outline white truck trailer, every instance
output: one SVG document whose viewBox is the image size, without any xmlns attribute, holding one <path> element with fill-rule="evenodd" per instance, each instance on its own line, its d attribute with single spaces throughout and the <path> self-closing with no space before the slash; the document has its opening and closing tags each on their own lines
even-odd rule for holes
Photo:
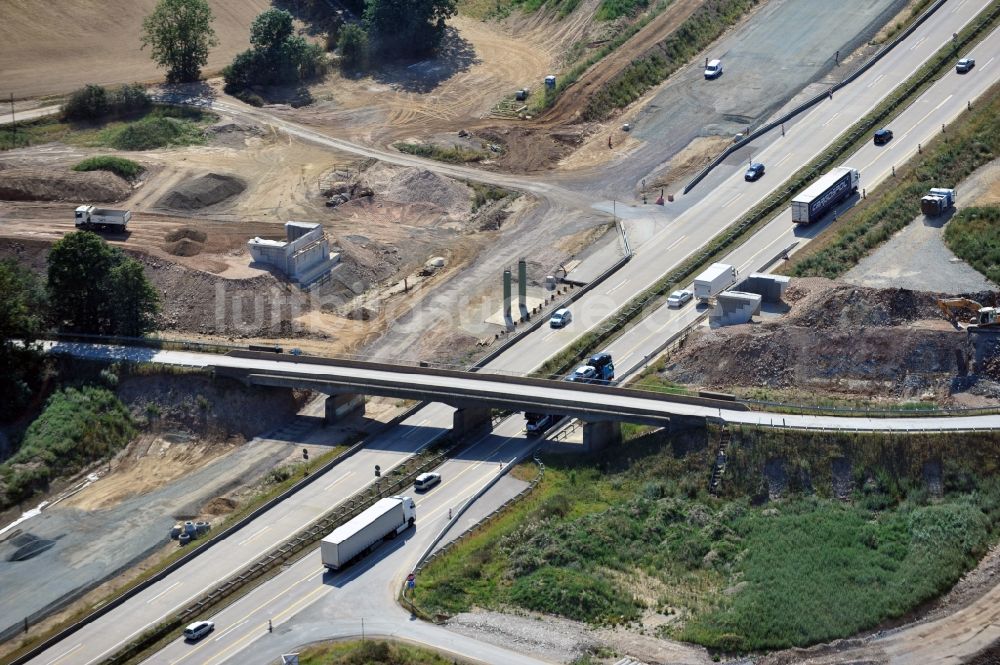
<svg viewBox="0 0 1000 665">
<path fill-rule="evenodd" d="M 694 279 L 694 296 L 701 301 L 708 301 L 736 283 L 738 278 L 737 269 L 732 265 L 720 263 L 714 263 Z"/>
<path fill-rule="evenodd" d="M 831 209 L 858 189 L 860 176 L 856 169 L 848 167 L 836 167 L 827 173 L 794 198 L 791 203 L 792 221 L 797 224 L 808 224 L 818 220 Z"/>
<path fill-rule="evenodd" d="M 131 218 L 131 211 L 98 208 L 90 205 L 81 205 L 75 209 L 75 227 L 82 230 L 107 229 L 123 232 L 127 229 L 127 225 Z"/>
<path fill-rule="evenodd" d="M 409 497 L 396 496 L 381 499 L 346 523 L 337 528 L 321 541 L 321 555 L 323 566 L 332 571 L 338 570 L 372 550 L 385 539 L 393 538 L 415 523 L 415 502 Z"/>
</svg>

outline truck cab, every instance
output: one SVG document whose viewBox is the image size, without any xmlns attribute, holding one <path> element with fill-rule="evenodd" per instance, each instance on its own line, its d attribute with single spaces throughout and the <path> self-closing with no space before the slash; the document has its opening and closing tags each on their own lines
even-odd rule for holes
<svg viewBox="0 0 1000 665">
<path fill-rule="evenodd" d="M 593 355 L 588 362 L 589 366 L 593 367 L 596 371 L 595 382 L 611 382 L 614 378 L 614 366 L 612 356 L 609 352 L 600 352 Z"/>
</svg>

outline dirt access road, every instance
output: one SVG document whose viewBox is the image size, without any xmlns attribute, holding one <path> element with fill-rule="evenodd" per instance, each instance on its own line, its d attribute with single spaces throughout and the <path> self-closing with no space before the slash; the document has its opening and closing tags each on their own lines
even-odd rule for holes
<svg viewBox="0 0 1000 665">
<path fill-rule="evenodd" d="M 162 80 L 163 73 L 150 59 L 148 50 L 140 50 L 139 38 L 143 18 L 153 11 L 157 0 L 53 0 L 49 2 L 3 2 L 3 19 L 0 23 L 0 68 L 4 74 L 0 93 L 5 99 L 12 93 L 16 99 L 65 94 L 87 83 L 107 85 L 136 81 Z M 217 71 L 230 62 L 236 53 L 249 47 L 249 26 L 255 16 L 272 5 L 266 0 L 209 0 L 215 19 L 212 25 L 219 39 L 219 45 L 211 50 L 205 71 Z"/>
</svg>

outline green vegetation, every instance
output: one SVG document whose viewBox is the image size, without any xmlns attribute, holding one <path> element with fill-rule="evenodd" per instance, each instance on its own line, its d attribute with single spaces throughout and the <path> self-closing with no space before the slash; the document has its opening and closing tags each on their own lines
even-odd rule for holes
<svg viewBox="0 0 1000 665">
<path fill-rule="evenodd" d="M 446 20 L 457 12 L 456 0 L 408 0 L 404 3 L 397 0 L 365 0 L 364 22 L 373 46 L 381 56 L 390 58 L 415 57 L 432 51 L 439 46 L 445 34 Z"/>
<path fill-rule="evenodd" d="M 358 71 L 363 70 L 367 67 L 369 52 L 368 36 L 364 29 L 355 24 L 345 26 L 340 32 L 337 43 L 337 49 L 341 54 L 341 68 L 346 71 Z"/>
<path fill-rule="evenodd" d="M 428 649 L 402 644 L 397 644 L 379 640 L 322 643 L 309 646 L 299 653 L 299 663 L 303 665 L 452 665 L 453 659 L 444 657 Z"/>
<path fill-rule="evenodd" d="M 395 148 L 401 152 L 439 161 L 456 164 L 481 161 L 489 158 L 488 153 L 456 146 L 447 147 L 425 144 L 403 143 L 403 142 L 393 144 Z"/>
<path fill-rule="evenodd" d="M 108 118 L 126 117 L 147 112 L 152 106 L 152 101 L 145 89 L 140 83 L 122 85 L 111 89 L 96 85 L 88 85 L 73 92 L 70 97 L 61 107 L 62 120 L 94 122 Z"/>
<path fill-rule="evenodd" d="M 0 422 L 5 422 L 18 417 L 42 382 L 42 360 L 33 343 L 44 328 L 45 291 L 35 274 L 19 265 L 13 260 L 2 260 L 0 264 L 0 325 L 0 382 Z"/>
<path fill-rule="evenodd" d="M 48 256 L 48 275 L 47 286 L 52 320 L 59 331 L 100 334 L 140 336 L 154 330 L 154 320 L 159 308 L 159 295 L 145 277 L 141 264 L 107 243 L 95 233 L 84 231 L 68 234 L 54 244 Z"/>
<path fill-rule="evenodd" d="M 153 12 L 144 19 L 141 38 L 142 48 L 151 47 L 151 57 L 159 67 L 167 69 L 167 83 L 197 81 L 200 76 L 200 70 L 207 62 L 209 49 L 219 43 L 211 24 L 214 17 L 207 0 L 159 0 Z"/>
<path fill-rule="evenodd" d="M 132 180 L 142 173 L 145 169 L 139 164 L 131 160 L 114 156 L 94 156 L 83 160 L 73 167 L 73 171 L 87 171 L 102 170 L 111 172 L 125 179 Z"/>
<path fill-rule="evenodd" d="M 484 183 L 470 181 L 466 181 L 467 185 L 473 189 L 473 195 L 472 208 L 474 212 L 483 206 L 493 201 L 501 200 L 515 193 L 504 188 Z"/>
<path fill-rule="evenodd" d="M 226 92 L 233 94 L 246 91 L 256 86 L 268 86 L 278 84 L 295 84 L 322 76 L 328 70 L 328 62 L 323 47 L 309 42 L 295 33 L 292 16 L 288 11 L 272 8 L 261 13 L 254 19 L 250 31 L 251 48 L 238 54 L 223 71 Z"/>
<path fill-rule="evenodd" d="M 109 457 L 126 445 L 135 431 L 132 419 L 128 411 L 113 393 L 104 388 L 87 386 L 80 388 L 66 388 L 53 394 L 42 413 L 28 428 L 20 449 L 0 467 L 0 480 L 2 484 L 2 508 L 6 508 L 28 498 L 35 492 L 46 487 L 52 478 L 77 472 L 93 462 Z"/>
<path fill-rule="evenodd" d="M 604 21 L 611 20 L 624 16 L 630 16 L 648 7 L 649 0 L 603 0 L 595 15 L 595 19 Z"/>
<path fill-rule="evenodd" d="M 963 119 L 923 149 L 923 154 L 912 158 L 905 168 L 896 170 L 897 178 L 884 185 L 844 216 L 836 230 L 816 248 L 807 248 L 804 258 L 796 258 L 788 273 L 795 276 L 820 276 L 836 278 L 858 263 L 867 253 L 884 242 L 920 215 L 920 199 L 932 187 L 953 187 L 980 166 L 993 160 L 1000 152 L 1000 87 L 995 86 Z M 976 242 L 971 237 L 963 250 L 968 252 Z M 984 245 L 980 252 L 980 258 L 985 258 L 989 251 Z"/>
<path fill-rule="evenodd" d="M 79 136 L 78 141 L 87 145 L 106 146 L 121 150 L 139 151 L 172 146 L 194 145 L 204 143 L 205 137 L 201 125 L 210 118 L 214 117 L 199 110 L 180 107 L 158 107 L 140 119 L 130 122 L 109 124 L 102 129 Z"/>
<path fill-rule="evenodd" d="M 584 120 L 604 120 L 616 109 L 623 108 L 663 81 L 722 34 L 725 30 L 758 4 L 759 0 L 707 0 L 665 40 L 659 43 L 653 54 L 633 62 L 616 78 L 591 98 L 583 112 Z"/>
<path fill-rule="evenodd" d="M 1000 207 L 996 206 L 964 208 L 953 217 L 945 229 L 944 238 L 946 243 L 955 254 L 964 260 L 994 283 L 1000 283 Z"/>
<path fill-rule="evenodd" d="M 846 636 L 903 616 L 950 588 L 994 542 L 1000 521 L 1000 480 L 997 476 L 1000 438 L 995 435 L 905 437 L 787 433 L 781 437 L 765 432 L 734 433 L 722 498 L 708 497 L 705 491 L 714 449 L 695 439 L 667 439 L 662 431 L 586 459 L 558 457 L 545 459 L 546 476 L 533 494 L 423 570 L 416 601 L 424 612 L 452 614 L 476 606 L 499 609 L 512 605 L 598 624 L 636 624 L 648 610 L 672 618 L 657 629 L 664 636 L 691 641 L 727 652 L 805 645 Z M 847 459 L 847 481 L 854 485 L 850 504 L 834 498 L 834 468 Z M 944 496 L 931 499 L 923 475 L 937 464 Z M 768 482 L 783 474 L 782 500 L 766 503 Z"/>
</svg>

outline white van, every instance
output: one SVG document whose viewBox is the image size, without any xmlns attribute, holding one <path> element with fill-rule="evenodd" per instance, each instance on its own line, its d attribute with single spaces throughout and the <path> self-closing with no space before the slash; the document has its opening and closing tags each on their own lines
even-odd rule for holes
<svg viewBox="0 0 1000 665">
<path fill-rule="evenodd" d="M 723 71 L 721 60 L 717 59 L 713 59 L 707 63 L 704 72 L 705 79 L 714 79 L 721 75 Z"/>
<path fill-rule="evenodd" d="M 200 621 L 188 625 L 183 632 L 185 639 L 192 642 L 199 640 L 214 630 L 214 622 L 210 621 Z"/>
<path fill-rule="evenodd" d="M 414 483 L 414 489 L 417 491 L 425 491 L 441 482 L 441 474 L 430 472 L 432 473 L 423 473 L 417 476 Z"/>
<path fill-rule="evenodd" d="M 562 328 L 569 324 L 572 320 L 572 316 L 569 309 L 564 308 L 556 311 L 550 319 L 550 328 Z"/>
</svg>

